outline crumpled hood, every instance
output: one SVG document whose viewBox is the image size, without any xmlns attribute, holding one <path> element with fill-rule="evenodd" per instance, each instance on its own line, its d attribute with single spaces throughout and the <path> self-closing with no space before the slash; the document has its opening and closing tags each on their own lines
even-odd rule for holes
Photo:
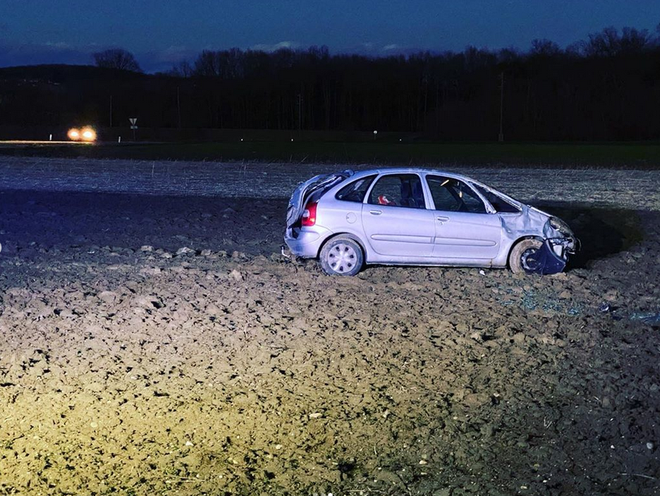
<svg viewBox="0 0 660 496">
<path fill-rule="evenodd" d="M 521 212 L 515 215 L 501 215 L 502 224 L 508 236 L 512 239 L 517 239 L 522 235 L 539 233 L 539 232 L 552 216 L 545 212 L 525 204 L 520 204 Z"/>
<path fill-rule="evenodd" d="M 576 240 L 574 233 L 566 223 L 559 218 L 535 207 L 523 204 L 520 204 L 522 211 L 520 215 L 508 216 L 501 215 L 503 226 L 506 232 L 512 239 L 516 239 L 523 235 L 533 234 L 537 236 L 540 230 L 546 239 L 566 238 Z M 552 226 L 554 225 L 559 227 L 559 229 Z M 552 218 L 553 222 L 550 222 Z"/>
</svg>

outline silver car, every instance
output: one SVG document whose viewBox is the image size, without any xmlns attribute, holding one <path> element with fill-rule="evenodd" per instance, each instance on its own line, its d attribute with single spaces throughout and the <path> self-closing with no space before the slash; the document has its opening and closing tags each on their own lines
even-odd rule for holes
<svg viewBox="0 0 660 496">
<path fill-rule="evenodd" d="M 285 241 L 292 254 L 302 258 L 318 258 L 325 272 L 332 275 L 356 275 L 364 264 L 417 265 L 510 268 L 514 272 L 548 274 L 560 272 L 564 269 L 569 254 L 575 253 L 578 241 L 566 223 L 556 217 L 520 202 L 484 184 L 465 176 L 439 171 L 407 168 L 355 172 L 348 170 L 337 173 L 317 176 L 299 185 L 291 197 L 288 208 Z"/>
</svg>

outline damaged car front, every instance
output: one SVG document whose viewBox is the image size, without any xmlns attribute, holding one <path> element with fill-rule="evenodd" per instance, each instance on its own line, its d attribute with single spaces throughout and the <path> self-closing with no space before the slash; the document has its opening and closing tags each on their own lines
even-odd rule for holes
<svg viewBox="0 0 660 496">
<path fill-rule="evenodd" d="M 547 275 L 562 272 L 565 268 L 570 255 L 576 254 L 580 247 L 579 241 L 567 223 L 547 212 L 521 202 L 485 184 L 473 181 L 472 185 L 483 198 L 492 207 L 492 211 L 499 214 L 502 222 L 503 236 L 509 238 L 511 245 L 508 260 L 509 268 L 515 273 L 526 272 L 524 273 Z M 511 205 L 514 209 L 501 208 L 503 205 Z"/>
<path fill-rule="evenodd" d="M 535 236 L 518 242 L 511 251 L 509 259 L 509 266 L 514 273 L 523 272 L 530 274 L 537 274 L 546 275 L 559 273 L 565 269 L 569 255 L 575 254 L 579 246 L 579 242 L 567 224 L 560 219 L 533 207 L 526 206 L 531 213 L 537 213 L 541 217 L 537 223 L 542 225 L 542 237 Z"/>
<path fill-rule="evenodd" d="M 546 274 L 557 273 L 563 271 L 568 260 L 568 256 L 576 253 L 579 247 L 579 242 L 570 228 L 565 222 L 557 217 L 549 216 L 543 227 L 543 232 L 545 240 L 541 248 L 527 263 L 527 271 L 535 273 Z"/>
</svg>

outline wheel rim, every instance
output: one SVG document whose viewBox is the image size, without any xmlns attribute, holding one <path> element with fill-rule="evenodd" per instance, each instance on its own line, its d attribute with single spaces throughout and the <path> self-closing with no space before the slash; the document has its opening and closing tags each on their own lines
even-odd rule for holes
<svg viewBox="0 0 660 496">
<path fill-rule="evenodd" d="M 335 273 L 345 273 L 349 272 L 355 268 L 358 258 L 356 250 L 350 245 L 343 243 L 339 243 L 331 248 L 328 254 L 327 260 L 330 267 Z"/>
<path fill-rule="evenodd" d="M 538 248 L 529 248 L 523 252 L 521 256 L 521 264 L 524 270 L 528 272 L 534 272 L 538 270 L 539 266 L 538 255 L 540 251 Z"/>
</svg>

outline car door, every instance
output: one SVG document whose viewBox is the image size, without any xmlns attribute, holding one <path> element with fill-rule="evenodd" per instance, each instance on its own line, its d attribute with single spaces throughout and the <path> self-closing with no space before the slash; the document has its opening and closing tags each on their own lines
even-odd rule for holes
<svg viewBox="0 0 660 496">
<path fill-rule="evenodd" d="M 434 208 L 435 236 L 433 252 L 434 257 L 445 263 L 457 263 L 474 264 L 487 263 L 498 256 L 502 237 L 502 224 L 498 214 L 488 213 L 482 200 L 467 183 L 456 179 L 434 175 L 427 175 L 426 179 L 433 203 Z"/>
<path fill-rule="evenodd" d="M 435 223 L 433 212 L 427 210 L 420 175 L 407 173 L 409 174 L 388 174 L 380 176 L 372 187 L 362 210 L 362 222 L 367 241 L 374 252 L 385 257 L 383 261 L 402 261 L 433 256 L 433 241 L 435 234 Z"/>
</svg>

